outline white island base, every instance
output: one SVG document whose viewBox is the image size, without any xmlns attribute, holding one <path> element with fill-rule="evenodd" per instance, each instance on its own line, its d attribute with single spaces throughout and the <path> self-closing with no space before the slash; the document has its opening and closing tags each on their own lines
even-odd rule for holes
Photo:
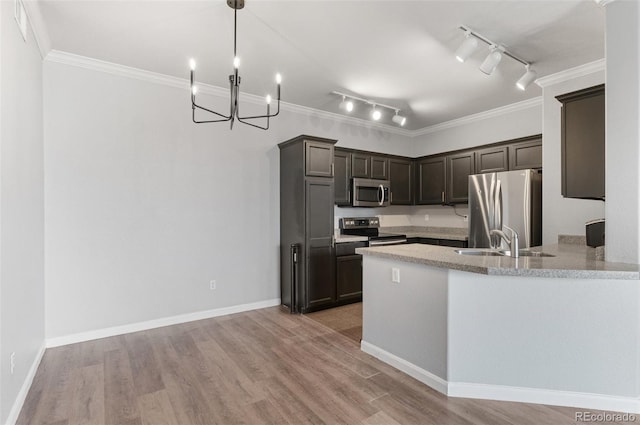
<svg viewBox="0 0 640 425">
<path fill-rule="evenodd" d="M 441 268 L 363 254 L 363 334 L 361 349 L 448 396 L 527 402 L 636 413 L 640 413 L 640 285 L 639 280 L 550 278 L 517 276 L 495 276 Z M 400 283 L 392 283 L 392 271 L 399 268 Z"/>
</svg>

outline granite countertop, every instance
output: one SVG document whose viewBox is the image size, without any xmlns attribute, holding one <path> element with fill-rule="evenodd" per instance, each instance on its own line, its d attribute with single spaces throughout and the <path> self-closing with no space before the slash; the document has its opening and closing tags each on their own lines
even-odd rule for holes
<svg viewBox="0 0 640 425">
<path fill-rule="evenodd" d="M 368 237 L 364 236 L 345 235 L 341 234 L 336 234 L 335 237 L 335 243 L 343 243 L 368 241 Z"/>
<path fill-rule="evenodd" d="M 468 240 L 468 228 L 444 227 L 414 226 L 396 226 L 394 227 L 384 227 L 380 228 L 380 232 L 394 234 L 404 234 L 409 238 L 418 237 L 423 238 L 442 239 L 464 241 Z"/>
<path fill-rule="evenodd" d="M 632 264 L 607 262 L 595 259 L 595 249 L 581 245 L 571 244 L 558 244 L 532 248 L 531 251 L 543 251 L 556 257 L 521 257 L 517 259 L 503 256 L 480 256 L 462 255 L 455 253 L 455 248 L 439 246 L 418 244 L 398 245 L 360 248 L 355 251 L 360 254 L 368 255 L 421 264 L 436 267 L 490 275 L 588 279 L 640 279 L 640 265 Z"/>
</svg>

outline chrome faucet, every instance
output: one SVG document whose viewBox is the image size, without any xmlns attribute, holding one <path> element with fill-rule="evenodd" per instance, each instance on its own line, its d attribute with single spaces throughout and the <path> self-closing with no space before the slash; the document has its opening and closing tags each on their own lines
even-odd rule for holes
<svg viewBox="0 0 640 425">
<path fill-rule="evenodd" d="M 498 229 L 494 229 L 490 231 L 490 235 L 496 235 L 503 239 L 510 247 L 510 256 L 513 258 L 519 258 L 519 237 L 517 232 L 513 229 L 503 224 L 503 227 L 511 232 L 511 238 L 507 237 L 507 236 L 502 230 Z"/>
</svg>

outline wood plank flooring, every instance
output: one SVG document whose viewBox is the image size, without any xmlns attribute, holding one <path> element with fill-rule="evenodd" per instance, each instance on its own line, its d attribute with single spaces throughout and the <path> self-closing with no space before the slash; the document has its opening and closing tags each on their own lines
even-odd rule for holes
<svg viewBox="0 0 640 425">
<path fill-rule="evenodd" d="M 576 409 L 517 403 L 448 398 L 361 351 L 355 340 L 305 316 L 290 315 L 275 307 L 49 349 L 45 353 L 18 420 L 17 424 L 109 424 L 153 425 L 172 424 L 350 424 L 377 425 L 417 424 L 508 424 L 575 424 Z"/>
</svg>

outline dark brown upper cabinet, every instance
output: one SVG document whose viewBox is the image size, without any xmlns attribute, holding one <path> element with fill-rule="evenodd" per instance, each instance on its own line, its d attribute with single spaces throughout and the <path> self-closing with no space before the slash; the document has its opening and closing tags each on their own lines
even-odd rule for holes
<svg viewBox="0 0 640 425">
<path fill-rule="evenodd" d="M 350 188 L 351 172 L 351 155 L 350 151 L 336 148 L 334 152 L 334 184 L 335 204 L 339 206 L 346 206 L 351 204 L 350 196 L 351 186 Z"/>
<path fill-rule="evenodd" d="M 305 145 L 305 170 L 307 176 L 324 177 L 333 177 L 334 145 L 321 142 L 307 141 Z"/>
<path fill-rule="evenodd" d="M 534 136 L 536 137 L 523 139 L 523 141 L 514 143 L 509 146 L 509 170 L 534 169 L 542 169 L 542 136 Z"/>
<path fill-rule="evenodd" d="M 387 156 L 377 155 L 372 155 L 368 153 L 354 152 L 352 155 L 352 177 L 359 178 L 366 178 L 388 180 L 388 172 L 389 162 Z"/>
<path fill-rule="evenodd" d="M 476 157 L 475 174 L 494 172 L 508 171 L 509 169 L 508 153 L 509 149 L 507 146 L 498 146 L 489 148 L 477 150 L 475 154 Z"/>
<path fill-rule="evenodd" d="M 357 178 L 371 178 L 370 167 L 371 159 L 371 155 L 362 153 L 354 152 L 351 156 L 352 165 L 351 166 L 352 177 Z"/>
<path fill-rule="evenodd" d="M 605 196 L 605 85 L 600 85 L 555 97 L 562 103 L 561 122 L 561 191 L 563 196 L 568 198 L 599 199 L 604 200 Z"/>
<path fill-rule="evenodd" d="M 417 161 L 417 195 L 416 204 L 441 204 L 445 203 L 446 181 L 446 156 L 433 156 L 421 159 Z"/>
<path fill-rule="evenodd" d="M 370 161 L 371 167 L 370 177 L 373 179 L 389 180 L 389 159 L 385 156 L 378 156 L 372 155 Z"/>
<path fill-rule="evenodd" d="M 413 161 L 407 159 L 395 158 L 390 158 L 389 161 L 390 198 L 390 204 L 395 205 L 409 205 L 413 204 L 413 188 L 414 184 L 413 167 Z"/>
<path fill-rule="evenodd" d="M 475 152 L 467 152 L 447 156 L 447 169 L 448 177 L 447 182 L 446 199 L 447 203 L 468 203 L 468 180 L 469 175 L 475 174 Z"/>
</svg>

